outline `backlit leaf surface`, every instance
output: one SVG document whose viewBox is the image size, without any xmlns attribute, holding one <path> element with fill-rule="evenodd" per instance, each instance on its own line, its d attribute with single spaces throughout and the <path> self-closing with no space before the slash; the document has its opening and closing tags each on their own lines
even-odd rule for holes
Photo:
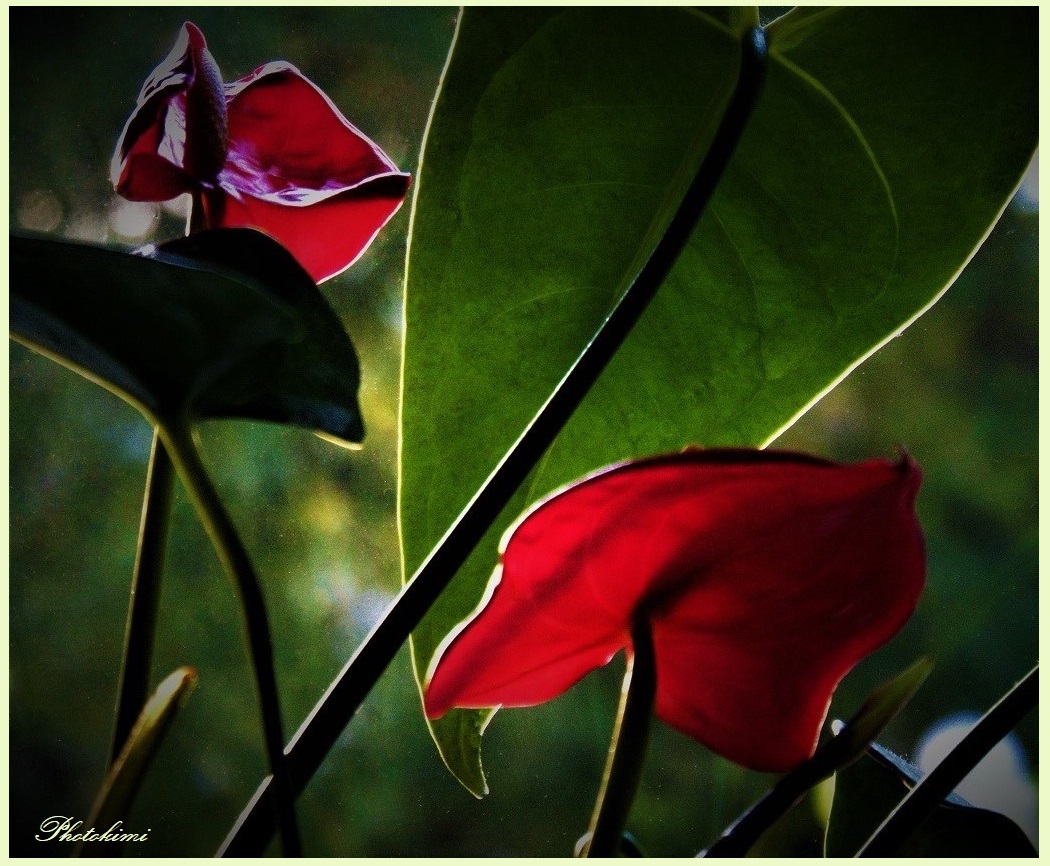
<svg viewBox="0 0 1050 866">
<path fill-rule="evenodd" d="M 770 28 L 771 65 L 764 93 L 739 148 L 693 238 L 642 320 L 540 464 L 413 637 L 417 671 L 424 672 L 437 645 L 477 604 L 494 564 L 498 537 L 529 502 L 601 465 L 683 446 L 765 444 L 862 358 L 909 323 L 948 287 L 1002 210 L 1028 162 L 1036 141 L 1036 17 L 1033 9 L 805 9 L 781 17 Z M 681 9 L 490 9 L 466 8 L 426 141 L 413 215 L 407 281 L 400 515 L 406 574 L 413 572 L 531 418 L 601 322 L 655 243 L 709 143 L 735 81 L 739 53 L 734 18 Z M 434 732 L 452 771 L 477 794 L 485 788 L 477 752 L 481 727 L 447 715 Z"/>
</svg>

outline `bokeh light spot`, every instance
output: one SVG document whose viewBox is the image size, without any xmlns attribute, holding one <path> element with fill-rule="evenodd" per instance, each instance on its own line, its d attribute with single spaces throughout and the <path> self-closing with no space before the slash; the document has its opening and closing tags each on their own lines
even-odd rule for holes
<svg viewBox="0 0 1050 866">
<path fill-rule="evenodd" d="M 140 239 L 150 234 L 156 226 L 159 219 L 159 209 L 155 204 L 143 202 L 117 201 L 111 211 L 109 218 L 109 222 L 112 229 L 121 236 L 131 239 Z"/>
<path fill-rule="evenodd" d="M 32 190 L 22 197 L 18 210 L 18 220 L 21 227 L 34 231 L 45 232 L 55 231 L 61 223 L 63 216 L 63 207 L 57 196 L 49 190 Z"/>
<path fill-rule="evenodd" d="M 83 212 L 72 215 L 65 228 L 64 233 L 65 237 L 74 240 L 95 243 L 104 241 L 107 233 L 105 221 L 97 214 L 93 212 Z"/>
<path fill-rule="evenodd" d="M 956 788 L 956 793 L 973 805 L 1001 813 L 1013 819 L 1029 837 L 1033 844 L 1038 847 L 1038 821 L 1036 792 L 1029 778 L 1027 757 L 1018 737 L 1011 733 L 992 748 Z M 925 774 L 930 773 L 970 731 L 979 719 L 976 714 L 960 713 L 940 720 L 930 727 L 923 736 L 916 750 L 918 767 Z"/>
<path fill-rule="evenodd" d="M 174 198 L 161 203 L 163 210 L 173 217 L 184 220 L 188 217 L 192 199 L 190 193 L 185 193 Z"/>
</svg>

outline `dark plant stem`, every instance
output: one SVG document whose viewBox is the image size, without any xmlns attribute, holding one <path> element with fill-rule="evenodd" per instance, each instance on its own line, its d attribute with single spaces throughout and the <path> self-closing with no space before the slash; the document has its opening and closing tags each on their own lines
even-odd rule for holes
<svg viewBox="0 0 1050 866">
<path fill-rule="evenodd" d="M 149 696 L 149 682 L 168 529 L 170 521 L 174 476 L 173 467 L 164 445 L 155 428 L 145 487 L 135 565 L 132 581 L 113 737 L 110 756 L 110 764 L 116 761 L 139 714 Z M 203 203 L 200 192 L 193 192 L 185 229 L 186 236 L 205 227 Z"/>
<path fill-rule="evenodd" d="M 174 482 L 173 466 L 164 446 L 155 432 L 147 473 L 136 559 L 131 588 L 130 599 L 110 764 L 115 762 L 126 742 L 132 728 L 149 695 L 149 684 L 162 577 Z"/>
<path fill-rule="evenodd" d="M 994 746 L 1007 735 L 1038 702 L 1038 666 L 1036 666 L 993 707 L 984 715 L 960 743 L 926 776 L 914 787 L 867 841 L 856 856 L 861 857 L 885 857 L 894 856 L 900 845 L 930 813 L 969 773 Z"/>
<path fill-rule="evenodd" d="M 203 524 L 224 567 L 233 579 L 239 594 L 260 704 L 267 755 L 274 791 L 271 800 L 271 819 L 275 818 L 280 829 L 284 856 L 300 856 L 301 847 L 294 807 L 295 797 L 288 778 L 281 713 L 273 657 L 273 650 L 265 600 L 258 580 L 246 550 L 210 479 L 188 429 L 164 426 L 160 428 L 160 434 L 187 489 Z"/>
<path fill-rule="evenodd" d="M 648 743 L 656 691 L 656 669 L 651 630 L 647 621 L 639 621 L 632 631 L 632 649 L 624 679 L 620 705 L 611 740 L 607 763 L 590 826 L 590 839 L 583 851 L 584 857 L 610 857 L 617 856 L 629 812 L 640 780 Z"/>
<path fill-rule="evenodd" d="M 764 832 L 792 808 L 806 793 L 835 772 L 835 764 L 824 759 L 826 755 L 822 754 L 802 764 L 794 771 L 779 779 L 766 795 L 746 812 L 717 840 L 697 857 L 745 857 Z"/>
<path fill-rule="evenodd" d="M 289 769 L 294 790 L 300 791 L 318 767 L 387 666 L 561 430 L 637 322 L 676 261 L 709 202 L 740 139 L 761 92 L 767 64 L 765 34 L 756 27 L 743 36 L 741 66 L 737 83 L 709 150 L 666 231 L 611 314 L 532 421 L 419 568 L 313 709 L 288 747 Z M 231 830 L 219 853 L 226 856 L 244 856 L 258 851 L 269 837 L 267 802 L 271 781 L 265 779 Z"/>
</svg>

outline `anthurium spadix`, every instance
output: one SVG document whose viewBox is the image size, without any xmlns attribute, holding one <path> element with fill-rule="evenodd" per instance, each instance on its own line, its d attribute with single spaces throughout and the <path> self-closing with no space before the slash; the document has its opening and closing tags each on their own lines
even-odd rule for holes
<svg viewBox="0 0 1050 866">
<path fill-rule="evenodd" d="M 738 449 L 694 450 L 613 466 L 566 487 L 533 507 L 504 535 L 500 561 L 480 608 L 445 640 L 431 664 L 424 697 L 428 716 L 437 718 L 453 707 L 531 706 L 553 698 L 624 648 L 630 653 L 632 628 L 641 620 L 651 629 L 655 655 L 657 716 L 732 761 L 762 771 L 784 771 L 812 754 L 835 687 L 849 670 L 898 631 L 913 612 L 925 580 L 924 542 L 914 509 L 922 472 L 909 457 L 842 465 L 795 453 Z"/>
<path fill-rule="evenodd" d="M 294 66 L 282 61 L 267 63 L 241 79 L 225 85 L 199 28 L 187 22 L 170 54 L 148 78 L 122 134 L 112 161 L 111 178 L 118 193 L 133 201 L 163 201 L 189 191 L 199 197 L 208 228 L 247 227 L 262 230 L 286 247 L 318 283 L 341 272 L 356 260 L 402 204 L 410 180 L 375 143 L 352 125 L 323 92 Z"/>
</svg>

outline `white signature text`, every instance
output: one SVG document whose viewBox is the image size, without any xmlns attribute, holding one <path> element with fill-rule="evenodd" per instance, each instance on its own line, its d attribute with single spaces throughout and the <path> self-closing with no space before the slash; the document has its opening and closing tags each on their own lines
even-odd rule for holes
<svg viewBox="0 0 1050 866">
<path fill-rule="evenodd" d="M 129 842 L 146 841 L 148 832 L 134 833 L 123 830 L 123 821 L 118 821 L 102 833 L 94 827 L 84 830 L 80 829 L 84 822 L 71 816 L 56 815 L 46 818 L 40 825 L 40 833 L 36 834 L 35 839 L 42 842 L 54 841 L 65 842 Z"/>
</svg>

